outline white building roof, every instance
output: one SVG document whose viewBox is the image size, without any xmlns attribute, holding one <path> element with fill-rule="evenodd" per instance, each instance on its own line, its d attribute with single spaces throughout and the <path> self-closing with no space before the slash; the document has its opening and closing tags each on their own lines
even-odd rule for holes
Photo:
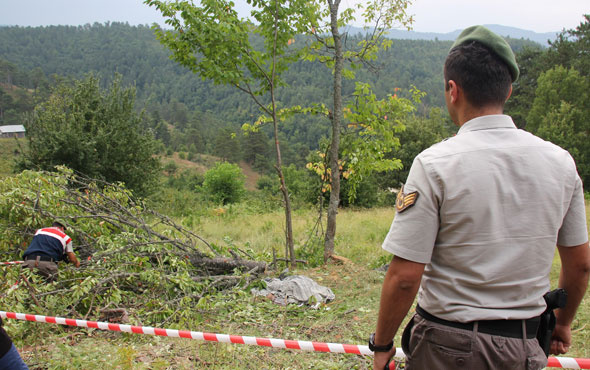
<svg viewBox="0 0 590 370">
<path fill-rule="evenodd" d="M 0 126 L 0 134 L 5 133 L 15 133 L 24 132 L 26 131 L 23 125 L 7 125 L 3 126 Z"/>
</svg>

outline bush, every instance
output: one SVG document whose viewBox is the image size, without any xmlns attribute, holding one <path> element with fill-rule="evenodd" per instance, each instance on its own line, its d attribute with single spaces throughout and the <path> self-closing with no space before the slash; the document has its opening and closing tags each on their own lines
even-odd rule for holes
<svg viewBox="0 0 590 370">
<path fill-rule="evenodd" d="M 224 204 L 239 202 L 245 193 L 245 177 L 238 165 L 225 162 L 219 163 L 213 168 L 206 172 L 203 187 L 206 193 L 215 201 Z"/>
<path fill-rule="evenodd" d="M 293 164 L 283 168 L 285 179 L 290 193 L 296 201 L 312 204 L 317 204 L 320 186 L 320 182 L 318 177 L 308 170 L 303 168 L 299 169 Z"/>
<path fill-rule="evenodd" d="M 178 190 L 183 190 L 194 191 L 203 185 L 204 180 L 204 176 L 198 173 L 186 170 L 186 171 L 179 172 L 173 174 L 169 176 L 166 182 L 167 186 L 174 188 Z"/>
<path fill-rule="evenodd" d="M 341 205 L 344 207 L 354 206 L 368 208 L 375 206 L 378 202 L 378 195 L 380 192 L 378 185 L 375 178 L 371 177 L 372 178 L 365 178 L 356 186 L 356 195 L 352 203 L 350 200 L 349 193 L 351 190 L 349 181 L 345 179 L 342 180 L 341 185 L 341 195 L 340 193 Z"/>
<path fill-rule="evenodd" d="M 279 188 L 279 184 L 278 179 L 276 176 L 272 177 L 268 175 L 262 175 L 257 181 L 256 188 L 259 190 L 265 191 L 269 193 L 274 195 L 278 194 Z"/>
<path fill-rule="evenodd" d="M 178 169 L 178 167 L 175 162 L 173 162 L 171 161 L 166 164 L 163 169 L 169 175 L 167 176 L 171 176 L 174 174 L 175 174 Z"/>
</svg>

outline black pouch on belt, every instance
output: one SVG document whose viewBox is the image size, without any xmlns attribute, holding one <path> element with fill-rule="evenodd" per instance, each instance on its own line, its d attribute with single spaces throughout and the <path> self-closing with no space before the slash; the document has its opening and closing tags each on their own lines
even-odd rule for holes
<svg viewBox="0 0 590 370">
<path fill-rule="evenodd" d="M 543 297 L 547 305 L 546 310 L 541 314 L 540 319 L 541 319 L 537 333 L 537 339 L 546 356 L 549 356 L 552 335 L 556 324 L 556 318 L 554 312 L 555 309 L 565 307 L 567 300 L 567 292 L 563 289 L 559 288 L 546 293 Z"/>
</svg>

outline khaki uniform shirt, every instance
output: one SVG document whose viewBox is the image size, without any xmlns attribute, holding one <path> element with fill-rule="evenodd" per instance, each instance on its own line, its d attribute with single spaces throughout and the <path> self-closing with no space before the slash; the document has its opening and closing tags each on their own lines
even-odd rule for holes
<svg viewBox="0 0 590 370">
<path fill-rule="evenodd" d="M 418 297 L 419 304 L 428 312 L 443 319 L 461 322 L 491 319 L 527 319 L 538 315 L 546 308 L 542 296 L 550 289 L 549 274 L 557 244 L 561 246 L 575 246 L 585 243 L 588 239 L 582 184 L 573 160 L 568 152 L 527 132 L 517 129 L 509 115 L 490 115 L 476 118 L 464 124 L 456 136 L 430 147 L 415 158 L 403 190 L 407 205 L 414 204 L 399 212 L 404 200 L 403 196 L 392 226 L 383 244 L 384 249 L 402 258 L 426 264 Z"/>
</svg>

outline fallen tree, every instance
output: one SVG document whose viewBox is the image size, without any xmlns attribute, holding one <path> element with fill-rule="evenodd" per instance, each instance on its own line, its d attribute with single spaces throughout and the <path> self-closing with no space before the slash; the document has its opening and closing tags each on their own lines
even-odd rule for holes
<svg viewBox="0 0 590 370">
<path fill-rule="evenodd" d="M 266 263 L 242 258 L 234 252 L 223 255 L 203 238 L 167 217 L 152 210 L 139 201 L 121 184 L 111 184 L 75 174 L 69 169 L 62 167 L 55 172 L 25 171 L 18 175 L 0 181 L 0 253 L 5 261 L 20 259 L 36 229 L 49 225 L 56 219 L 67 227 L 67 233 L 74 239 L 76 253 L 81 261 L 80 270 L 62 264 L 58 281 L 47 284 L 30 271 L 16 268 L 5 271 L 6 279 L 0 287 L 0 294 L 10 298 L 11 306 L 2 309 L 17 310 L 75 315 L 79 317 L 98 317 L 105 312 L 124 312 L 135 318 L 141 317 L 141 323 L 155 325 L 172 320 L 176 321 L 191 313 L 186 308 L 198 305 L 200 299 L 211 292 L 249 283 L 266 270 Z M 28 286 L 28 289 L 8 289 L 16 283 Z"/>
</svg>

